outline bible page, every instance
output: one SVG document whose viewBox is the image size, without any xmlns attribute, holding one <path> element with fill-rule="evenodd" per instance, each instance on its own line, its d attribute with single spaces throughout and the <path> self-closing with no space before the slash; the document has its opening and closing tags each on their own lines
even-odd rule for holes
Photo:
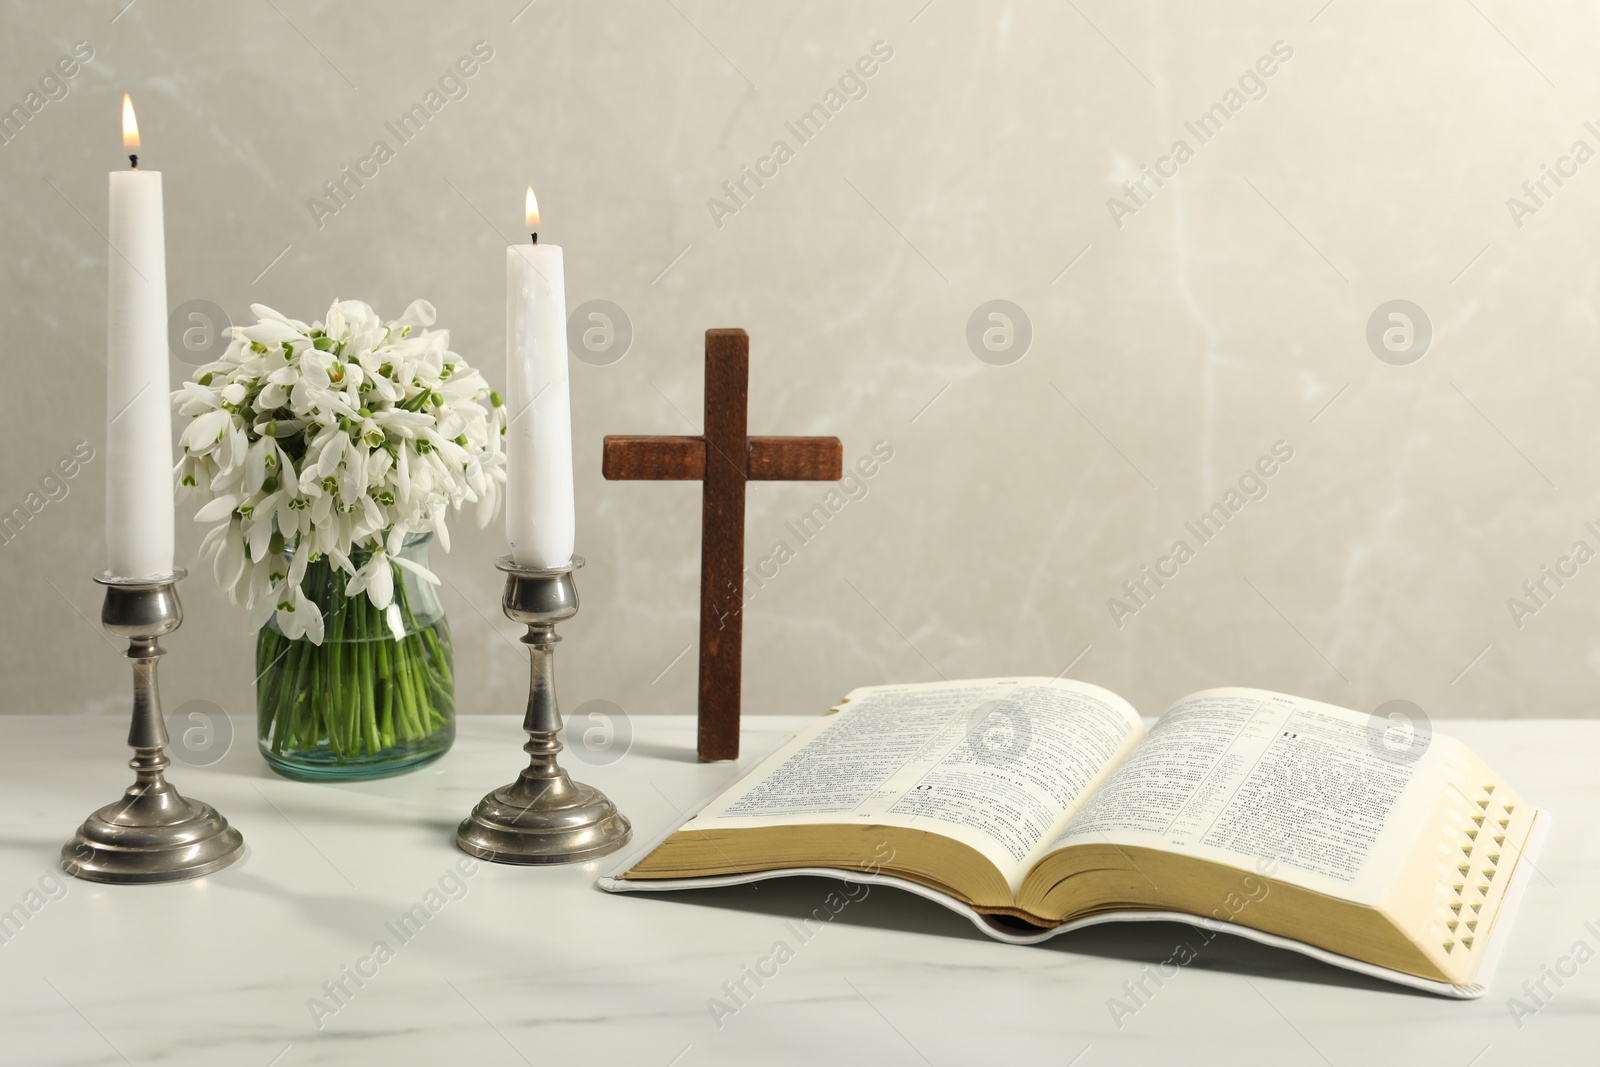
<svg viewBox="0 0 1600 1067">
<path fill-rule="evenodd" d="M 1006 678 L 958 682 L 872 687 L 854 690 L 835 712 L 798 734 L 737 784 L 708 804 L 684 829 L 700 830 L 787 825 L 868 823 L 931 831 L 965 843 L 989 858 L 1016 890 L 1027 869 L 1086 799 L 1144 734 L 1135 709 L 1109 691 L 1070 679 Z"/>
<path fill-rule="evenodd" d="M 1392 747 L 1370 715 L 1295 697 L 1250 689 L 1214 689 L 1188 696 L 1168 711 L 1049 848 L 1049 852 L 1087 842 L 1153 848 L 1262 872 L 1312 890 L 1361 903 L 1375 904 L 1385 896 L 1392 872 L 1401 868 L 1420 828 L 1430 821 L 1448 785 L 1455 742 L 1421 736 L 1410 746 Z"/>
</svg>

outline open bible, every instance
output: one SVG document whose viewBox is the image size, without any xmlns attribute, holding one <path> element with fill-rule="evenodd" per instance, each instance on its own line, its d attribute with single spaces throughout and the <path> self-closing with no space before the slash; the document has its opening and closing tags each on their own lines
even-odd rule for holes
<svg viewBox="0 0 1600 1067">
<path fill-rule="evenodd" d="M 1476 996 L 1485 992 L 1487 954 L 1532 866 L 1531 850 L 1549 817 L 1521 798 L 1464 744 L 1439 735 L 1390 731 L 1388 720 L 1303 699 L 1251 689 L 1214 689 L 1184 697 L 1147 731 L 1133 707 L 1106 689 L 1067 679 L 1004 678 L 859 689 L 710 802 L 688 822 L 600 884 L 609 891 L 670 890 L 806 872 L 897 884 L 965 912 L 993 937 L 1025 943 L 1108 919 L 1168 918 L 1238 933 L 1371 974 L 1449 995 Z"/>
</svg>

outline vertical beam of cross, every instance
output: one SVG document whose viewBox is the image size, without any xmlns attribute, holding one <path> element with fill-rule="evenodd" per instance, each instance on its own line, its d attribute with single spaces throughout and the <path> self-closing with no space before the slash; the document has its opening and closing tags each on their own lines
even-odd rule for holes
<svg viewBox="0 0 1600 1067">
<path fill-rule="evenodd" d="M 607 480 L 702 480 L 702 539 L 698 751 L 703 760 L 735 759 L 738 755 L 742 670 L 742 628 L 745 490 L 748 480 L 836 481 L 842 476 L 842 444 L 834 437 L 748 437 L 749 338 L 743 329 L 715 329 L 706 331 L 704 433 L 697 437 L 608 435 L 604 440 L 603 473 Z"/>
</svg>

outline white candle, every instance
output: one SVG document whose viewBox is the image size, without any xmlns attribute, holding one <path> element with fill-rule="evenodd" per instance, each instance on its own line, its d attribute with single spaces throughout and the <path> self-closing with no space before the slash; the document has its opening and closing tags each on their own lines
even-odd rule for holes
<svg viewBox="0 0 1600 1067">
<path fill-rule="evenodd" d="M 534 241 L 507 248 L 507 483 L 506 491 L 507 535 L 515 564 L 549 569 L 567 563 L 573 555 L 575 529 L 563 255 L 560 247 Z M 527 191 L 527 220 L 531 232 L 539 223 L 537 208 L 531 187 Z"/>
<path fill-rule="evenodd" d="M 114 576 L 143 578 L 168 575 L 174 570 L 174 493 L 166 319 L 167 309 L 162 188 L 160 172 L 130 169 L 110 173 L 107 412 L 107 535 L 110 571 Z M 123 111 L 124 143 L 131 153 L 140 147 L 131 102 L 125 94 Z"/>
</svg>

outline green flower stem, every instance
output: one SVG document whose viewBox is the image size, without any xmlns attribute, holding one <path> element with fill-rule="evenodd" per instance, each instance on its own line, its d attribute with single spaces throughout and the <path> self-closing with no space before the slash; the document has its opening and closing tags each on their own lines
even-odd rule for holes
<svg viewBox="0 0 1600 1067">
<path fill-rule="evenodd" d="M 340 662 L 341 655 L 344 650 L 344 621 L 348 616 L 348 604 L 339 604 L 331 614 L 325 611 L 324 636 L 325 653 L 318 661 L 326 668 L 329 685 L 314 688 L 310 696 L 317 704 L 320 719 L 329 738 L 331 748 L 336 756 L 347 759 L 351 751 L 346 718 L 336 712 L 334 705 L 346 688 Z"/>
<path fill-rule="evenodd" d="M 417 733 L 423 732 L 423 728 L 415 682 L 415 674 L 412 654 L 413 648 L 407 641 L 398 642 L 397 651 L 400 662 L 397 679 L 400 686 L 406 712 L 407 725 L 410 730 Z"/>
<path fill-rule="evenodd" d="M 382 751 L 385 746 L 376 720 L 376 701 L 374 683 L 361 686 L 361 707 L 366 731 L 367 747 L 369 751 Z M 375 652 L 372 642 L 364 642 L 357 650 L 361 665 L 360 675 L 364 678 L 376 681 L 375 667 Z"/>
<path fill-rule="evenodd" d="M 436 670 L 422 672 L 421 676 L 427 684 L 427 690 L 420 696 L 429 716 L 428 729 L 438 729 L 448 721 L 447 715 L 454 711 L 453 695 L 454 689 L 453 675 L 450 668 L 452 657 L 449 650 L 449 635 L 447 630 L 435 632 L 434 628 L 421 626 L 416 619 L 411 606 L 409 593 L 404 585 L 397 586 L 397 598 L 407 630 L 420 633 L 428 653 L 427 660 L 438 666 Z"/>
<path fill-rule="evenodd" d="M 261 629 L 257 649 L 258 732 L 263 746 L 274 755 L 337 762 L 370 760 L 423 742 L 451 723 L 454 712 L 452 652 L 448 628 L 442 617 L 426 624 L 417 617 L 403 571 L 394 567 L 395 598 L 404 636 L 396 641 L 385 613 L 374 607 L 365 593 L 348 596 L 345 575 L 324 559 L 308 564 L 302 589 L 324 617 L 324 643 L 318 646 L 305 639 L 290 640 L 271 623 Z"/>
<path fill-rule="evenodd" d="M 397 583 L 397 599 L 401 606 L 404 624 L 408 632 L 420 632 L 431 656 L 433 661 L 439 665 L 438 673 L 452 692 L 454 683 L 450 665 L 451 658 L 444 653 L 440 640 L 431 627 L 423 627 L 418 623 L 411 607 L 409 593 L 403 583 Z M 444 640 L 448 641 L 447 631 Z"/>
<path fill-rule="evenodd" d="M 360 712 L 360 689 L 364 687 L 364 682 L 353 662 L 353 654 L 359 645 L 354 643 L 343 643 L 335 649 L 335 661 L 339 666 L 342 684 L 336 685 L 333 694 L 335 711 L 346 730 L 348 753 L 360 754 L 362 739 L 362 720 Z M 346 620 L 341 627 L 341 635 L 359 633 L 359 628 L 352 625 L 354 612 L 350 611 L 348 603 L 342 613 Z"/>
<path fill-rule="evenodd" d="M 392 666 L 393 662 L 392 651 L 387 645 L 377 644 L 376 649 L 378 660 L 376 675 L 383 692 L 383 741 L 385 749 L 395 743 L 396 734 L 395 721 L 395 698 L 394 687 L 391 679 L 393 675 Z"/>
<path fill-rule="evenodd" d="M 267 677 L 267 667 L 272 664 L 273 659 L 282 652 L 277 633 L 269 631 L 263 631 L 257 640 L 255 678 L 256 684 L 269 690 L 277 680 L 277 676 Z M 264 741 L 268 739 L 270 722 L 258 719 L 259 738 Z M 270 695 L 263 698 L 270 704 Z"/>
<path fill-rule="evenodd" d="M 276 751 L 281 755 L 290 738 L 304 735 L 309 726 L 309 687 L 312 676 L 312 660 L 309 642 L 291 642 L 293 648 L 290 658 L 291 667 L 287 675 L 288 681 L 282 691 L 289 729 L 275 739 L 277 743 Z"/>
</svg>

